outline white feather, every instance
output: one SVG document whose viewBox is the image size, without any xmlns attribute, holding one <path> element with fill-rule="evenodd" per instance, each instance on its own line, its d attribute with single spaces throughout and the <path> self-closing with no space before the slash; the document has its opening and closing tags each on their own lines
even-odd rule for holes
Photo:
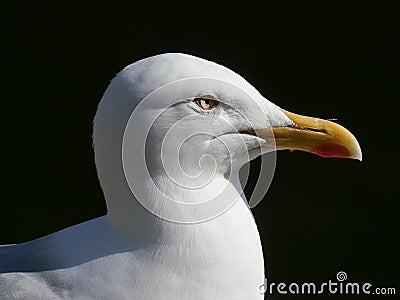
<svg viewBox="0 0 400 300">
<path fill-rule="evenodd" d="M 190 172 L 195 171 L 197 159 L 187 159 L 206 153 L 213 154 L 219 167 L 216 177 L 200 192 L 186 191 L 172 185 L 165 175 L 156 172 L 153 178 L 160 190 L 147 189 L 147 196 L 155 205 L 159 204 L 160 191 L 176 195 L 176 199 L 188 202 L 200 201 L 207 195 L 222 185 L 228 186 L 225 196 L 239 199 L 224 213 L 208 221 L 194 224 L 181 224 L 168 221 L 149 213 L 134 197 L 127 182 L 121 161 L 122 143 L 126 126 L 133 111 L 144 98 L 161 87 L 175 81 L 190 78 L 211 78 L 229 83 L 248 94 L 257 104 L 246 102 L 233 91 L 203 89 L 205 93 L 215 93 L 226 102 L 226 110 L 220 108 L 218 118 L 199 117 L 199 121 L 188 121 L 184 127 L 194 132 L 199 130 L 199 124 L 205 124 L 210 132 L 228 130 L 220 120 L 225 120 L 239 129 L 246 126 L 243 114 L 256 126 L 276 125 L 283 126 L 291 122 L 273 104 L 261 96 L 256 89 L 231 70 L 206 60 L 183 54 L 164 54 L 139 61 L 125 68 L 111 83 L 99 104 L 94 123 L 94 146 L 96 166 L 108 209 L 108 215 L 66 229 L 36 240 L 21 244 L 0 247 L 0 299 L 222 299 L 264 299 L 258 290 L 264 279 L 264 265 L 261 243 L 256 224 L 242 192 L 236 170 L 229 181 L 223 175 L 229 166 L 220 144 L 195 141 L 182 150 L 182 166 Z M 149 114 L 164 110 L 164 114 L 158 119 L 149 135 L 151 148 L 160 150 L 158 142 L 167 134 L 164 129 L 186 116 L 194 113 L 193 102 L 185 102 L 169 109 L 161 99 L 149 108 Z M 179 101 L 188 95 L 199 96 L 192 81 L 188 85 L 163 96 L 167 99 L 175 96 Z M 227 135 L 224 142 L 231 145 L 234 154 L 243 151 L 235 147 L 237 137 Z M 150 166 L 157 170 L 159 161 L 156 156 Z M 256 138 L 250 139 L 244 143 L 250 149 Z M 167 155 L 173 155 L 172 150 L 167 150 Z M 148 183 L 143 178 L 143 186 Z M 143 118 L 149 117 L 144 113 Z"/>
</svg>

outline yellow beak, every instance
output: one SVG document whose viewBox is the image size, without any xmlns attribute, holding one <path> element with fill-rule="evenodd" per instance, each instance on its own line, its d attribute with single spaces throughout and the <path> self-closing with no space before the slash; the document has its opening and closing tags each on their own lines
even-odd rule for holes
<svg viewBox="0 0 400 300">
<path fill-rule="evenodd" d="M 271 128 L 274 135 L 277 149 L 286 149 L 299 150 L 312 153 L 324 157 L 332 157 L 349 158 L 362 160 L 362 154 L 361 149 L 357 140 L 352 133 L 345 128 L 333 122 L 316 118 L 303 116 L 283 110 L 281 111 L 295 124 L 287 127 L 274 127 L 255 131 L 259 136 L 271 134 Z"/>
</svg>

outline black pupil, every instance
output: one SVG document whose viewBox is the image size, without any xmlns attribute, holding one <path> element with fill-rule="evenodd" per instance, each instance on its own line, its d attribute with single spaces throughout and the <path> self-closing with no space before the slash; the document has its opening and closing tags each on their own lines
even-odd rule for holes
<svg viewBox="0 0 400 300">
<path fill-rule="evenodd" d="M 209 99 L 205 99 L 204 101 L 206 105 L 209 105 L 210 104 L 210 100 Z"/>
</svg>

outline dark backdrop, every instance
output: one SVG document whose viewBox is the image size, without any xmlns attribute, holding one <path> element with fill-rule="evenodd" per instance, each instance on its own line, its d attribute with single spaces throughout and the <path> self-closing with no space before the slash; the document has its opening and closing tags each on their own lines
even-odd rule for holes
<svg viewBox="0 0 400 300">
<path fill-rule="evenodd" d="M 399 294 L 399 198 L 398 194 L 399 142 L 398 108 L 399 90 L 399 23 L 396 8 L 383 1 L 354 2 L 322 1 L 306 4 L 302 1 L 267 1 L 262 5 L 249 4 L 192 2 L 177 4 L 145 1 L 123 6 L 113 2 L 104 5 L 94 2 L 41 4 L 27 1 L 2 5 L 1 15 L 2 65 L 1 72 L 1 156 L 0 243 L 17 243 L 30 240 L 104 214 L 106 210 L 102 194 L 96 176 L 91 145 L 92 121 L 98 103 L 111 78 L 124 66 L 139 59 L 164 52 L 185 52 L 223 64 L 242 75 L 272 101 L 291 111 L 326 118 L 336 118 L 358 137 L 364 156 L 364 162 L 336 159 L 326 159 L 300 152 L 279 152 L 276 174 L 266 198 L 254 211 L 266 254 L 266 268 L 269 281 L 325 281 L 335 278 L 337 271 L 345 271 L 351 281 L 370 282 L 375 286 L 396 286 Z M 251 166 L 256 174 L 258 164 L 256 160 Z M 245 192 L 251 191 L 252 181 Z"/>
</svg>

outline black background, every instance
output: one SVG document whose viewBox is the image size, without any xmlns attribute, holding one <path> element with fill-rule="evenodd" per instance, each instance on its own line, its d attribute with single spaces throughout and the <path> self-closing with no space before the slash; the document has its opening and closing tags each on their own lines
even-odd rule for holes
<svg viewBox="0 0 400 300">
<path fill-rule="evenodd" d="M 325 118 L 335 118 L 354 133 L 360 142 L 364 156 L 363 162 L 339 159 L 326 159 L 300 152 L 279 152 L 275 177 L 267 196 L 254 210 L 264 247 L 268 281 L 321 282 L 336 278 L 337 271 L 346 271 L 350 281 L 368 282 L 381 287 L 395 286 L 400 294 L 399 251 L 399 198 L 398 194 L 399 142 L 399 19 L 396 7 L 384 1 L 342 2 L 266 1 L 261 6 L 248 2 L 236 3 L 188 2 L 179 4 L 154 2 L 123 5 L 111 1 L 106 6 L 97 2 L 39 4 L 27 1 L 3 5 L 0 16 L 2 45 L 1 92 L 1 157 L 0 244 L 24 242 L 104 214 L 106 209 L 96 175 L 91 144 L 92 122 L 97 104 L 110 80 L 122 67 L 139 59 L 164 52 L 182 52 L 199 56 L 223 64 L 242 75 L 268 98 L 282 107 L 294 112 Z M 275 295 L 269 299 L 300 298 Z M 257 161 L 252 164 L 254 174 L 257 170 Z"/>
</svg>

